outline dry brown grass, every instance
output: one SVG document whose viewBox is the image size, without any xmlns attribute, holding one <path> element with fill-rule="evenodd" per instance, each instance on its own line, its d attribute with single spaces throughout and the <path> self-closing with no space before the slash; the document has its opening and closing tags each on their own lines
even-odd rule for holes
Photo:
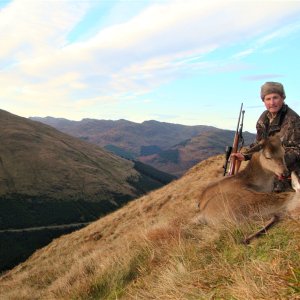
<svg viewBox="0 0 300 300">
<path fill-rule="evenodd" d="M 0 278 L 1 299 L 145 299 L 300 299 L 300 257 L 299 252 L 300 230 L 299 223 L 292 221 L 286 221 L 273 228 L 268 234 L 246 247 L 239 242 L 262 224 L 248 224 L 239 227 L 229 224 L 217 232 L 209 227 L 196 225 L 189 222 L 196 214 L 195 203 L 201 191 L 209 181 L 222 177 L 222 163 L 223 157 L 219 156 L 201 163 L 188 172 L 184 177 L 127 205 L 123 208 L 78 231 L 55 240 L 48 246 L 38 251 L 28 260 Z"/>
<path fill-rule="evenodd" d="M 255 241 L 253 245 L 246 247 L 240 243 L 240 236 L 243 231 L 247 232 L 251 228 L 247 226 L 243 228 L 237 228 L 230 226 L 217 234 L 209 228 L 184 228 L 176 241 L 162 247 L 154 246 L 152 250 L 154 254 L 151 260 L 156 260 L 156 267 L 151 269 L 151 273 L 141 274 L 138 280 L 130 285 L 124 292 L 122 299 L 252 299 L 300 299 L 300 293 L 300 264 L 299 243 L 300 233 L 299 224 L 291 221 L 283 223 L 263 239 Z"/>
</svg>

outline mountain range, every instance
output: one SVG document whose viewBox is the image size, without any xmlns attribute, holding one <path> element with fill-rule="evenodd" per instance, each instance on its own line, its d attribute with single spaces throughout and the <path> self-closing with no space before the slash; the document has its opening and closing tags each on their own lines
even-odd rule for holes
<svg viewBox="0 0 300 300">
<path fill-rule="evenodd" d="M 45 117 L 33 117 L 30 119 L 52 126 L 61 131 L 89 142 L 100 146 L 120 156 L 141 161 L 167 173 L 170 173 L 176 176 L 180 176 L 197 163 L 213 155 L 223 153 L 226 145 L 227 146 L 232 144 L 235 132 L 233 131 L 220 129 L 210 126 L 200 125 L 190 126 L 156 121 L 152 120 L 141 123 L 137 123 L 125 120 L 119 120 L 115 121 L 109 120 L 85 119 L 78 121 L 73 121 L 61 118 Z M 250 144 L 255 140 L 255 135 L 248 132 L 244 132 L 245 146 Z"/>
</svg>

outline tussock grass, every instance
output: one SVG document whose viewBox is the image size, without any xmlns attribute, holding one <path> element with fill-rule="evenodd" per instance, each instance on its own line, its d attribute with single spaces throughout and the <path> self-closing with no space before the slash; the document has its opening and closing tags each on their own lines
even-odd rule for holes
<svg viewBox="0 0 300 300">
<path fill-rule="evenodd" d="M 84 293 L 75 299 L 116 299 L 123 294 L 125 287 L 133 281 L 140 275 L 148 271 L 147 262 L 149 258 L 150 253 L 147 248 L 143 249 L 135 250 L 134 254 L 129 257 L 122 260 L 120 259 L 116 260 L 110 267 L 97 277 L 91 286 L 87 293 Z"/>
<path fill-rule="evenodd" d="M 188 235 L 181 233 L 177 246 L 171 246 L 164 252 L 164 257 L 168 256 L 168 263 L 153 271 L 151 277 L 141 277 L 142 287 L 138 289 L 138 285 L 129 287 L 128 292 L 129 298 L 144 299 L 271 299 L 299 299 L 299 270 L 300 266 L 299 241 L 299 228 L 296 233 L 280 226 L 247 247 L 240 243 L 240 230 L 231 230 L 225 229 L 212 239 L 205 240 L 205 233 L 196 229 L 188 230 Z"/>
<path fill-rule="evenodd" d="M 292 221 L 286 221 L 273 228 L 266 234 L 247 246 L 241 243 L 245 235 L 260 227 L 262 223 L 246 224 L 241 227 L 229 224 L 217 232 L 212 228 L 187 224 L 182 220 L 175 219 L 167 224 L 156 227 L 141 234 L 141 239 L 133 244 L 127 252 L 113 259 L 90 283 L 75 292 L 73 285 L 70 299 L 214 299 L 300 299 L 300 246 L 298 242 L 300 237 L 299 223 Z"/>
<path fill-rule="evenodd" d="M 246 246 L 241 243 L 241 237 L 254 226 L 248 224 L 238 228 L 231 225 L 217 233 L 211 229 L 205 228 L 201 230 L 197 228 L 182 228 L 176 242 L 173 240 L 174 236 L 164 239 L 165 244 L 149 243 L 154 247 L 151 251 L 156 255 L 153 259 L 157 261 L 157 267 L 149 274 L 141 274 L 134 284 L 130 284 L 124 293 L 124 299 L 264 299 L 300 299 L 300 285 L 299 276 L 300 264 L 299 241 L 300 233 L 299 224 L 291 222 L 279 225 L 264 236 L 256 240 L 251 244 Z M 262 224 L 255 224 L 259 227 Z M 206 239 L 207 235 L 211 238 Z"/>
</svg>

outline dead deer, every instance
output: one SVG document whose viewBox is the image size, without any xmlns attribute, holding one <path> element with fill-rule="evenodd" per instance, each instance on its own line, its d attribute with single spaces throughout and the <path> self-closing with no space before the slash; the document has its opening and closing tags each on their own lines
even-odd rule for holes
<svg viewBox="0 0 300 300">
<path fill-rule="evenodd" d="M 284 159 L 284 148 L 282 147 L 281 140 L 276 135 L 262 141 L 251 149 L 252 157 L 245 169 L 234 175 L 223 179 L 210 185 L 203 191 L 198 204 L 200 211 L 199 217 L 197 218 L 199 222 L 215 225 L 221 224 L 226 219 L 235 222 L 239 222 L 256 214 L 263 215 L 272 215 L 272 212 L 277 211 L 280 204 L 275 202 L 276 195 L 271 192 L 273 188 L 275 175 L 280 178 L 287 177 L 288 171 Z"/>
</svg>

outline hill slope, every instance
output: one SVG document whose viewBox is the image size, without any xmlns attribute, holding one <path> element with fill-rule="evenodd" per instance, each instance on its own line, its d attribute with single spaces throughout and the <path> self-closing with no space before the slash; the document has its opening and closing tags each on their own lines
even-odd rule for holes
<svg viewBox="0 0 300 300">
<path fill-rule="evenodd" d="M 7 194 L 20 193 L 31 195 L 48 195 L 54 198 L 71 198 L 88 197 L 90 201 L 99 197 L 105 197 L 105 195 L 98 195 L 101 190 L 100 185 L 108 194 L 116 189 L 122 194 L 129 195 L 133 193 L 133 189 L 128 185 L 123 184 L 130 173 L 132 167 L 132 163 L 120 159 L 108 153 L 101 149 L 88 144 L 62 133 L 48 126 L 22 118 L 16 116 L 0 110 L 1 139 L 0 152 L 1 157 L 0 190 L 1 195 Z M 130 175 L 137 175 L 134 172 Z"/>
<path fill-rule="evenodd" d="M 299 252 L 300 230 L 296 221 L 285 221 L 270 230 L 268 235 L 254 241 L 253 245 L 247 247 L 239 243 L 243 236 L 251 233 L 254 229 L 250 223 L 243 227 L 228 227 L 218 232 L 205 226 L 194 225 L 190 221 L 195 215 L 195 202 L 202 190 L 210 181 L 221 177 L 223 157 L 219 156 L 208 159 L 196 166 L 180 179 L 129 204 L 117 211 L 95 222 L 83 229 L 55 240 L 51 244 L 35 253 L 31 258 L 0 278 L 0 287 L 3 299 L 90 299 L 234 299 L 299 299 L 300 269 L 300 256 Z"/>
<path fill-rule="evenodd" d="M 47 244 L 55 237 L 78 228 L 79 223 L 86 223 L 94 220 L 118 208 L 129 201 L 149 191 L 162 186 L 173 180 L 174 176 L 163 173 L 139 162 L 128 161 L 98 147 L 65 134 L 49 126 L 14 115 L 0 109 L 0 135 L 1 139 L 0 148 L 0 272 L 14 266 L 24 260 L 38 248 Z M 47 229 L 48 225 L 64 225 L 74 224 L 70 228 L 62 226 L 56 229 Z M 8 229 L 23 229 L 30 228 L 25 232 L 6 231 Z M 30 230 L 32 226 L 45 228 L 36 232 Z"/>
<path fill-rule="evenodd" d="M 117 200 L 118 196 L 125 198 L 133 198 L 148 190 L 145 186 L 139 185 L 141 178 L 150 185 L 158 187 L 170 181 L 170 177 L 163 183 L 161 179 L 156 180 L 155 176 L 146 178 L 141 167 L 137 172 L 134 162 L 123 159 L 96 146 L 72 137 L 46 125 L 13 115 L 0 109 L 0 134 L 1 138 L 0 151 L 0 196 L 12 196 L 20 194 L 35 197 L 41 197 L 65 200 L 78 200 L 99 201 L 106 200 L 110 201 Z"/>
<path fill-rule="evenodd" d="M 0 109 L 0 265 L 0 271 L 8 269 L 23 261 L 38 248 L 50 242 L 53 238 L 81 227 L 80 223 L 88 223 L 108 213 L 117 209 L 129 201 L 149 191 L 162 186 L 173 180 L 174 176 L 164 173 L 144 164 L 123 159 L 94 145 L 85 142 L 58 131 L 49 126 L 13 115 Z M 67 227 L 47 228 L 51 225 L 66 225 L 73 225 Z M 6 229 L 23 229 L 30 228 L 24 233 Z M 32 231 L 31 227 L 43 227 L 38 231 Z"/>
</svg>

